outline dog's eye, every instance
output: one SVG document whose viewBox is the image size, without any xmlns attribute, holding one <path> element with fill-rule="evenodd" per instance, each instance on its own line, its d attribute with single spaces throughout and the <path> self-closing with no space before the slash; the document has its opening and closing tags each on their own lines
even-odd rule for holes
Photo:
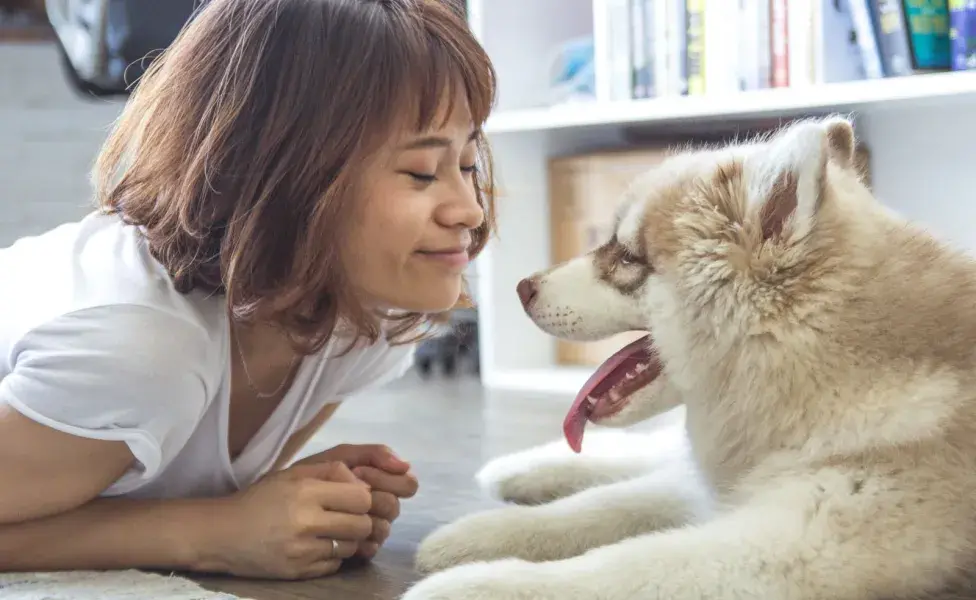
<svg viewBox="0 0 976 600">
<path fill-rule="evenodd" d="M 618 261 L 621 265 L 628 266 L 636 265 L 642 263 L 639 257 L 635 256 L 628 251 L 627 250 L 623 250 L 618 257 Z"/>
</svg>

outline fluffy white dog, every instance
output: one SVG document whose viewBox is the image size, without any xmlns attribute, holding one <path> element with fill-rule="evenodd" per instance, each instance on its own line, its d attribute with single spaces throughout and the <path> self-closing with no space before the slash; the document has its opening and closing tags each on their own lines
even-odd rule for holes
<svg viewBox="0 0 976 600">
<path fill-rule="evenodd" d="M 976 263 L 885 210 L 862 183 L 853 165 L 854 133 L 848 120 L 833 117 L 797 122 L 766 138 L 719 148 L 680 152 L 636 182 L 619 212 L 613 237 L 593 252 L 526 279 L 518 289 L 528 315 L 542 330 L 565 339 L 592 340 L 625 331 L 646 330 L 650 334 L 611 357 L 582 389 L 564 424 L 568 445 L 579 452 L 587 423 L 625 427 L 683 405 L 684 419 L 675 428 L 647 437 L 590 438 L 582 455 L 554 446 L 503 458 L 487 466 L 479 477 L 497 495 L 524 504 L 468 516 L 433 533 L 418 550 L 418 568 L 434 573 L 409 590 L 404 600 L 714 600 L 718 599 L 827 600 L 938 597 L 964 582 L 976 545 Z"/>
</svg>

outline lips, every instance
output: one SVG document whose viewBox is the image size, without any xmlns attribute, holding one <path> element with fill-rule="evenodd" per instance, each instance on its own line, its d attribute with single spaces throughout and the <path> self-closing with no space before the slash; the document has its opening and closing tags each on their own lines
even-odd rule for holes
<svg viewBox="0 0 976 600">
<path fill-rule="evenodd" d="M 439 266 L 439 268 L 445 268 L 454 273 L 462 271 L 466 268 L 470 261 L 469 251 L 465 248 L 454 247 L 445 249 L 416 251 L 416 255 L 429 262 Z"/>
<path fill-rule="evenodd" d="M 454 248 L 450 248 L 431 250 L 418 250 L 418 253 L 429 255 L 449 255 L 467 253 L 467 247 L 456 247 Z"/>
</svg>

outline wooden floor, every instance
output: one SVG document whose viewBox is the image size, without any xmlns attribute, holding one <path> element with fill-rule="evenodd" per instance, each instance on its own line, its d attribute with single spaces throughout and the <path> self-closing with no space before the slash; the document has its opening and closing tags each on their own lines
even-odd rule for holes
<svg viewBox="0 0 976 600">
<path fill-rule="evenodd" d="M 412 567 L 414 550 L 421 539 L 437 526 L 466 513 L 495 505 L 475 488 L 472 475 L 489 458 L 561 437 L 561 420 L 572 399 L 531 394 L 487 393 L 471 379 L 420 382 L 410 375 L 407 380 L 374 397 L 351 401 L 341 409 L 303 453 L 315 452 L 343 442 L 387 444 L 412 464 L 422 486 L 415 497 L 403 503 L 401 517 L 397 520 L 390 539 L 371 564 L 352 566 L 333 576 L 317 580 L 298 582 L 274 582 L 193 576 L 202 586 L 256 600 L 340 599 L 345 600 L 391 600 L 399 597 L 417 576 Z"/>
</svg>

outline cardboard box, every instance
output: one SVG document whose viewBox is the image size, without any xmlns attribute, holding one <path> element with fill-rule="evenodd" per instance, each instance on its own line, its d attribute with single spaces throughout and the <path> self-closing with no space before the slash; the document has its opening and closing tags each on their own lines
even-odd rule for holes
<svg viewBox="0 0 976 600">
<path fill-rule="evenodd" d="M 659 145 L 633 149 L 605 151 L 554 158 L 549 161 L 549 201 L 551 225 L 551 263 L 557 264 L 590 251 L 606 241 L 612 233 L 615 211 L 625 191 L 635 177 L 660 164 L 666 156 L 667 145 Z M 580 342 L 556 341 L 556 364 L 579 366 L 597 366 L 625 345 L 644 334 L 643 332 L 629 332 L 596 342 Z M 855 162 L 867 185 L 871 186 L 870 157 L 867 147 L 860 144 L 856 151 Z"/>
</svg>

